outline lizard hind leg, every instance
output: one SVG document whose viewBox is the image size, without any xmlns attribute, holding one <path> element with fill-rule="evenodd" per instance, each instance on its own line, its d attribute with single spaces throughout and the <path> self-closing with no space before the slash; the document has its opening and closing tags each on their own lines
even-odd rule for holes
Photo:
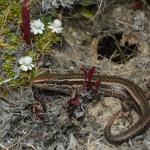
<svg viewBox="0 0 150 150">
<path fill-rule="evenodd" d="M 111 141 L 111 137 L 113 137 L 112 133 L 111 132 L 112 125 L 113 125 L 116 119 L 119 115 L 120 114 L 121 114 L 126 118 L 128 122 L 132 124 L 131 121 L 132 119 L 131 113 L 131 109 L 132 107 L 126 103 L 124 102 L 120 104 L 122 105 L 121 106 L 122 108 L 115 113 L 114 113 L 112 117 L 108 122 L 105 128 L 105 132 L 104 130 L 105 134 L 105 137 L 109 142 L 114 142 L 112 141 Z M 130 117 L 131 120 L 129 120 L 129 118 L 130 116 L 131 118 Z M 117 135 L 120 136 L 120 135 L 121 134 Z M 118 143 L 120 143 L 119 141 Z M 121 142 L 122 144 L 122 141 Z"/>
<path fill-rule="evenodd" d="M 122 115 L 131 125 L 133 121 L 132 120 L 131 112 L 132 108 L 129 104 L 124 101 L 124 102 L 121 103 L 122 113 Z"/>
<path fill-rule="evenodd" d="M 112 118 L 110 119 L 105 128 L 105 137 L 109 142 L 109 138 L 112 134 L 111 133 L 111 128 L 115 120 L 119 114 L 120 112 L 121 114 L 121 108 L 117 113 L 113 114 Z"/>
</svg>

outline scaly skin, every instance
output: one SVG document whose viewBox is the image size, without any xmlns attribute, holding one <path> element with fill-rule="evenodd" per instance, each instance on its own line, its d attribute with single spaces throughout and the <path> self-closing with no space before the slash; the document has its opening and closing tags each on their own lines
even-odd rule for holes
<svg viewBox="0 0 150 150">
<path fill-rule="evenodd" d="M 105 131 L 105 136 L 107 140 L 113 144 L 120 144 L 125 141 L 138 135 L 141 134 L 149 128 L 150 124 L 150 107 L 145 95 L 144 94 L 141 88 L 139 87 L 131 81 L 119 77 L 113 76 L 106 76 L 94 75 L 93 78 L 92 82 L 93 82 L 98 79 L 99 79 L 101 83 L 98 92 L 102 93 L 105 97 L 113 97 L 117 98 L 123 103 L 125 103 L 136 110 L 139 113 L 140 117 L 139 121 L 132 126 L 126 131 L 118 135 L 112 135 L 110 131 L 113 123 L 118 114 L 117 112 L 108 123 L 106 126 Z M 48 90 L 61 92 L 69 95 L 71 92 L 72 87 L 82 87 L 83 85 L 84 80 L 84 76 L 80 74 L 56 74 L 46 73 L 36 77 L 33 81 L 33 86 L 37 87 L 41 86 L 43 88 L 50 89 Z"/>
</svg>

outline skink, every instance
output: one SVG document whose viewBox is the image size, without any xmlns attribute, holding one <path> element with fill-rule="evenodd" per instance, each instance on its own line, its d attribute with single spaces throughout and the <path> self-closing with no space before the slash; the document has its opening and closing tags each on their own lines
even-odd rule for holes
<svg viewBox="0 0 150 150">
<path fill-rule="evenodd" d="M 126 131 L 117 135 L 113 135 L 111 132 L 111 127 L 114 121 L 113 117 L 108 123 L 105 128 L 105 136 L 107 140 L 113 144 L 120 144 L 125 141 L 138 135 L 141 134 L 149 128 L 150 124 L 150 107 L 145 95 L 141 88 L 131 81 L 130 81 L 126 79 L 114 76 L 106 76 L 94 75 L 92 82 L 94 83 L 96 79 L 100 80 L 100 86 L 97 92 L 103 93 L 102 94 L 106 97 L 113 97 L 117 98 L 123 103 L 125 103 L 130 106 L 130 107 L 135 109 L 139 114 L 139 120 L 132 126 Z M 71 92 L 72 87 L 79 88 L 83 86 L 84 80 L 84 76 L 81 74 L 58 74 L 47 73 L 40 75 L 33 80 L 32 85 L 32 86 L 36 87 L 40 87 L 54 91 L 65 93 L 69 95 Z"/>
</svg>

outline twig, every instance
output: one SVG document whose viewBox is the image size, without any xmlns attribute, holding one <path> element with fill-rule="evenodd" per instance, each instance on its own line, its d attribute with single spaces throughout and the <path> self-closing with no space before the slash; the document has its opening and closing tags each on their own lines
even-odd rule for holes
<svg viewBox="0 0 150 150">
<path fill-rule="evenodd" d="M 4 29 L 4 27 L 8 16 L 11 8 L 11 6 L 10 4 L 6 10 L 6 13 L 4 15 L 4 22 L 2 27 L 1 30 L 2 32 Z"/>
<path fill-rule="evenodd" d="M 15 104 L 11 102 L 2 96 L 0 96 L 0 100 L 1 100 L 9 104 L 15 105 Z"/>
<path fill-rule="evenodd" d="M 0 148 L 2 148 L 4 150 L 8 150 L 4 145 L 0 144 Z"/>
<path fill-rule="evenodd" d="M 1 82 L 0 81 L 0 85 L 1 85 L 10 81 L 14 79 L 12 78 L 10 78 L 5 80 Z"/>
<path fill-rule="evenodd" d="M 89 21 L 94 21 L 95 18 L 101 13 L 103 9 L 101 9 L 101 8 L 103 1 L 104 0 L 100 0 L 100 3 L 98 9 L 96 13 L 92 19 Z"/>
<path fill-rule="evenodd" d="M 32 130 L 30 130 L 27 134 L 17 141 L 17 142 L 13 144 L 6 148 L 8 149 L 8 150 L 14 147 L 18 144 L 24 139 L 29 136 Z"/>
</svg>

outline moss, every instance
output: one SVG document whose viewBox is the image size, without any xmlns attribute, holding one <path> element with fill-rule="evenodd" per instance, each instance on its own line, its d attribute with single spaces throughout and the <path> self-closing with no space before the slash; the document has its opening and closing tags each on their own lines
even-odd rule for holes
<svg viewBox="0 0 150 150">
<path fill-rule="evenodd" d="M 9 38 L 7 42 L 7 48 L 6 46 L 7 52 L 9 52 L 16 51 L 18 48 L 23 42 L 22 43 L 22 38 L 15 35 L 16 34 L 10 33 L 9 36 Z M 7 35 L 7 37 L 8 37 L 8 36 Z"/>
<path fill-rule="evenodd" d="M 15 72 L 13 70 L 14 65 L 13 64 L 16 60 L 16 58 L 12 56 L 10 56 L 7 54 L 6 53 L 3 57 L 3 60 L 4 64 L 3 62 L 2 67 L 3 73 L 4 71 L 6 75 L 4 76 L 7 78 L 13 78 L 15 76 Z"/>
<path fill-rule="evenodd" d="M 11 50 L 17 49 L 22 40 L 21 39 L 18 35 L 20 29 L 21 13 L 21 8 L 20 3 L 16 0 L 17 1 L 12 1 L 6 0 L 8 1 L 1 0 L 0 3 L 1 8 L 0 19 L 0 24 L 2 28 L 1 33 L 0 31 L 1 38 L 3 38 L 7 39 L 7 45 L 5 45 L 4 49 Z"/>
<path fill-rule="evenodd" d="M 1 8 L 0 19 L 0 24 L 3 30 L 1 31 L 5 36 L 7 32 L 8 33 L 11 32 L 11 28 L 10 30 L 11 25 L 12 25 L 16 26 L 17 28 L 19 27 L 15 25 L 19 24 L 21 21 L 21 6 L 19 2 L 15 1 L 8 2 L 10 1 L 8 0 L 4 2 L 0 2 L 4 4 L 0 4 Z"/>
<path fill-rule="evenodd" d="M 0 32 L 0 48 L 3 49 L 4 53 L 2 54 L 3 62 L 2 67 L 3 75 L 0 79 L 0 82 L 6 80 L 10 78 L 15 78 L 16 73 L 15 70 L 16 67 L 19 67 L 19 64 L 17 64 L 17 59 L 15 55 L 15 52 L 17 52 L 19 47 L 23 45 L 23 41 L 20 33 L 21 33 L 20 27 L 21 23 L 21 4 L 17 1 L 19 0 L 0 0 L 0 9 L 1 7 L 0 16 L 0 27 L 1 25 L 2 29 Z M 35 43 L 33 47 L 29 50 L 24 51 L 22 55 L 20 55 L 20 57 L 27 56 L 31 56 L 33 60 L 34 64 L 37 63 L 40 58 L 41 54 L 43 57 L 46 53 L 47 54 L 51 53 L 51 49 L 53 45 L 59 41 L 59 37 L 55 34 L 54 34 L 48 29 L 47 24 L 51 18 L 52 17 L 43 17 L 42 19 L 45 25 L 46 25 L 45 30 L 43 34 L 35 36 L 35 40 L 33 42 Z M 20 69 L 20 73 L 18 78 L 10 81 L 8 84 L 12 86 L 18 86 L 24 84 L 30 83 L 33 77 L 37 74 L 38 70 L 34 69 L 31 71 L 26 71 L 28 72 L 22 71 Z"/>
<path fill-rule="evenodd" d="M 0 79 L 0 86 L 3 81 L 3 78 L 1 76 Z"/>
<path fill-rule="evenodd" d="M 2 7 L 0 15 L 1 15 L 6 19 L 4 20 L 8 22 L 13 21 L 13 23 L 15 19 L 16 22 L 20 21 L 21 12 L 20 14 L 21 10 L 21 6 L 19 2 L 17 2 L 17 0 L 12 1 L 6 0 L 8 1 L 4 0 L 6 1 L 2 3 L 4 4 L 0 4 L 1 7 L 2 5 L 1 9 Z"/>
<path fill-rule="evenodd" d="M 5 43 L 3 39 L 0 39 L 0 49 L 6 49 L 6 48 L 8 45 L 6 42 Z"/>
<path fill-rule="evenodd" d="M 32 57 L 33 61 L 35 62 L 36 61 L 38 57 L 38 53 L 37 52 L 33 50 L 29 50 L 26 54 L 28 54 L 26 55 Z"/>
<path fill-rule="evenodd" d="M 5 10 L 8 5 L 9 5 L 10 1 L 10 0 L 5 1 L 7 0 L 0 0 L 0 6 L 1 10 Z"/>
<path fill-rule="evenodd" d="M 3 59 L 2 70 L 4 74 L 5 72 L 5 78 L 2 80 L 10 79 L 8 78 L 13 78 L 13 80 L 12 80 L 8 83 L 6 83 L 12 86 L 16 86 L 23 85 L 30 83 L 30 82 L 38 73 L 38 69 L 37 71 L 34 67 L 32 71 L 25 71 L 27 72 L 20 70 L 20 72 L 19 77 L 16 79 L 14 79 L 16 75 L 15 68 L 15 67 L 19 67 L 19 64 L 16 64 L 17 59 L 16 58 L 14 55 L 11 55 L 7 53 L 3 54 Z M 35 62 L 34 60 L 36 59 L 37 55 L 38 54 L 33 51 L 27 51 L 26 55 L 29 56 L 31 56 L 33 59 L 33 63 Z"/>
<path fill-rule="evenodd" d="M 29 84 L 34 76 L 34 72 L 33 74 L 34 71 L 28 71 L 26 72 L 20 72 L 19 78 L 15 80 L 10 81 L 10 85 L 13 86 L 24 85 Z"/>
<path fill-rule="evenodd" d="M 47 27 L 46 28 L 44 32 L 45 33 L 36 37 L 36 45 L 39 50 L 39 52 L 43 54 L 47 54 L 48 52 L 48 54 L 52 51 L 50 51 L 53 45 L 57 43 L 60 39 L 56 34 L 52 33 L 50 29 Z"/>
</svg>

